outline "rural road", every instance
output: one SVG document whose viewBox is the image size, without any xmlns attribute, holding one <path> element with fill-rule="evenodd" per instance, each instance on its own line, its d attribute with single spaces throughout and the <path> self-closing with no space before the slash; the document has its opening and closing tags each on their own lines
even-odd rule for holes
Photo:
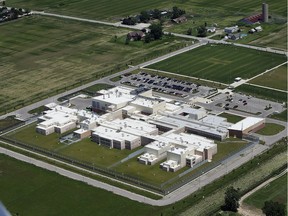
<svg viewBox="0 0 288 216">
<path fill-rule="evenodd" d="M 286 170 L 276 176 L 273 177 L 264 182 L 252 190 L 247 193 L 243 196 L 241 198 L 239 201 L 239 204 L 238 213 L 244 216 L 252 216 L 250 215 L 257 216 L 264 216 L 263 212 L 259 209 L 253 208 L 249 208 L 249 206 L 243 203 L 244 200 L 252 194 L 264 187 L 273 181 L 281 177 L 282 176 L 287 174 L 287 168 Z"/>
<path fill-rule="evenodd" d="M 232 42 L 228 42 L 220 40 L 216 40 L 208 38 L 201 38 L 193 36 L 181 34 L 170 32 L 163 32 L 166 34 L 171 34 L 178 37 L 186 38 L 190 39 L 199 40 L 200 42 L 209 43 L 228 44 L 237 46 L 242 47 L 259 50 L 259 51 L 263 51 L 280 54 L 283 54 L 287 56 L 287 52 L 274 49 L 270 48 L 253 46 L 249 45 L 241 44 Z M 108 22 L 96 20 L 76 17 L 63 15 L 51 13 L 47 13 L 43 11 L 32 11 L 32 14 L 45 16 L 49 16 L 67 19 L 79 21 L 106 25 L 110 26 L 119 27 L 137 30 L 141 30 L 143 27 L 140 25 L 132 26 L 115 23 Z"/>
</svg>

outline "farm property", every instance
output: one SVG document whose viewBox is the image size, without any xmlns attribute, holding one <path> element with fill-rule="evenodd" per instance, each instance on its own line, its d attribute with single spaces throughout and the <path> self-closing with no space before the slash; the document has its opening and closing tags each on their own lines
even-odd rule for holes
<svg viewBox="0 0 288 216">
<path fill-rule="evenodd" d="M 145 9 L 153 9 L 157 8 L 162 9 L 168 9 L 176 5 L 194 14 L 204 14 L 205 18 L 215 17 L 219 18 L 213 22 L 217 22 L 224 18 L 235 15 L 237 17 L 261 11 L 261 3 L 257 1 L 242 0 L 230 2 L 227 5 L 227 0 L 214 1 L 202 0 L 187 0 L 183 1 L 157 0 L 148 0 L 144 1 L 138 0 L 126 0 L 122 1 L 116 0 L 98 0 L 74 1 L 64 0 L 57 2 L 50 0 L 9 0 L 7 2 L 8 6 L 15 7 L 29 8 L 35 10 L 44 10 L 47 12 L 52 12 L 81 17 L 116 20 L 121 17 L 136 14 Z M 265 0 L 269 5 L 270 10 L 275 14 L 283 16 L 286 16 L 287 6 L 286 8 L 287 2 L 284 0 Z"/>
<path fill-rule="evenodd" d="M 240 47 L 225 45 L 217 45 L 213 44 L 203 46 L 170 58 L 152 65 L 148 66 L 149 68 L 171 72 L 173 73 L 187 75 L 200 78 L 207 79 L 224 83 L 232 83 L 236 77 L 249 78 L 254 76 L 278 65 L 286 61 L 286 57 L 282 55 L 259 51 Z"/>
<path fill-rule="evenodd" d="M 179 48 L 185 44 L 184 40 L 178 41 L 173 37 L 166 37 L 161 40 L 148 44 L 139 41 L 134 43 L 125 44 L 125 35 L 129 32 L 128 30 L 104 26 L 60 19 L 33 16 L 21 19 L 1 26 L 0 56 L 1 60 L 0 64 L 1 68 L 0 73 L 1 78 L 0 83 L 1 88 L 0 97 L 0 113 L 26 105 L 49 96 L 53 95 L 70 88 L 74 85 L 80 85 L 86 82 L 94 80 L 108 73 L 113 73 L 122 69 L 127 68 L 126 64 L 135 64 L 166 53 L 170 50 Z"/>
</svg>

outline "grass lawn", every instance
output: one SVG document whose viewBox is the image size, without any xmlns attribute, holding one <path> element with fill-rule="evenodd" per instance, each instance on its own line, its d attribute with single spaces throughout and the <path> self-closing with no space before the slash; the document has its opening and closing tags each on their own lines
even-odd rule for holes
<svg viewBox="0 0 288 216">
<path fill-rule="evenodd" d="M 275 180 L 261 189 L 257 191 L 250 196 L 245 199 L 244 202 L 250 205 L 260 209 L 264 206 L 265 201 L 269 201 L 272 200 L 272 201 L 281 203 L 285 205 L 287 205 L 287 174 Z"/>
<path fill-rule="evenodd" d="M 39 216 L 66 215 L 80 215 L 84 216 L 99 215 L 132 215 L 152 215 L 156 213 L 160 215 L 161 208 L 158 208 L 133 201 L 103 190 L 95 188 L 86 184 L 59 175 L 59 174 L 45 170 L 29 164 L 24 163 L 0 154 L 0 199 L 11 213 L 13 216 L 17 213 L 20 215 Z"/>
<path fill-rule="evenodd" d="M 50 150 L 54 150 L 58 148 L 62 148 L 67 146 L 59 142 L 60 134 L 54 133 L 51 134 L 46 136 L 40 134 L 36 132 L 36 123 L 33 123 L 33 124 L 23 127 L 6 135 L 8 137 L 18 141 L 43 148 Z"/>
<path fill-rule="evenodd" d="M 246 84 L 243 84 L 235 89 L 236 92 L 239 92 L 250 95 L 260 98 L 273 101 L 280 102 L 287 102 L 287 93 L 278 91 L 255 86 L 250 85 Z"/>
<path fill-rule="evenodd" d="M 39 106 L 41 107 L 38 107 L 27 112 L 30 114 L 39 114 L 47 110 L 48 109 L 44 106 Z"/>
<path fill-rule="evenodd" d="M 242 120 L 243 119 L 244 119 L 243 117 L 227 113 L 224 112 L 222 113 L 218 116 L 226 118 L 228 122 L 232 123 L 236 123 Z"/>
<path fill-rule="evenodd" d="M 288 112 L 287 114 L 287 109 L 282 112 L 278 114 L 273 114 L 269 117 L 283 121 L 286 121 L 287 123 L 287 116 Z"/>
<path fill-rule="evenodd" d="M 70 145 L 62 149 L 59 149 L 57 152 L 61 154 L 78 160 L 83 161 L 100 166 L 106 167 L 111 165 L 121 160 L 126 157 L 130 154 L 139 149 L 139 148 L 135 149 L 131 151 L 126 149 L 122 150 L 114 149 L 110 149 L 106 147 L 102 146 L 99 146 L 97 143 L 93 142 L 88 138 L 78 142 Z"/>
<path fill-rule="evenodd" d="M 50 150 L 77 160 L 81 161 L 98 166 L 106 167 L 111 165 L 119 161 L 135 151 L 139 148 L 132 150 L 124 150 L 110 149 L 103 146 L 99 146 L 97 143 L 93 142 L 89 139 L 84 139 L 79 142 L 69 145 L 63 144 L 59 141 L 60 135 L 56 133 L 51 134 L 46 136 L 40 134 L 35 131 L 36 124 L 32 124 L 9 134 L 7 136 L 18 141 Z"/>
<path fill-rule="evenodd" d="M 249 78 L 265 71 L 286 61 L 286 57 L 282 55 L 254 50 L 245 48 L 225 45 L 217 45 L 214 44 L 210 45 L 206 45 L 178 55 L 154 64 L 147 67 L 150 68 L 171 72 L 176 74 L 180 74 L 207 79 L 224 83 L 232 83 L 236 77 Z"/>
<path fill-rule="evenodd" d="M 0 113 L 8 112 L 10 110 L 16 109 L 72 88 L 114 72 L 127 68 L 126 64 L 131 63 L 136 64 L 158 56 L 184 46 L 187 41 L 182 39 L 178 40 L 174 37 L 165 37 L 161 40 L 146 44 L 142 42 L 132 42 L 126 45 L 124 39 L 129 30 L 75 21 L 37 16 L 31 16 L 1 25 L 0 57 L 1 61 L 0 65 L 1 69 L 0 74 L 1 78 L 0 83 L 1 88 L 0 97 Z"/>
<path fill-rule="evenodd" d="M 270 136 L 271 135 L 275 135 L 284 130 L 285 128 L 284 126 L 272 123 L 266 123 L 264 128 L 263 128 L 256 132 L 257 134 Z"/>
<path fill-rule="evenodd" d="M 287 91 L 287 64 L 286 64 L 272 71 L 258 77 L 250 81 L 250 83 L 269 87 Z"/>
<path fill-rule="evenodd" d="M 109 89 L 113 87 L 114 86 L 112 86 L 108 84 L 97 84 L 92 86 L 91 86 L 85 89 L 83 89 L 84 93 L 86 91 L 96 93 L 96 92 L 101 90 L 104 89 Z"/>
<path fill-rule="evenodd" d="M 140 164 L 137 160 L 137 158 L 133 158 L 113 168 L 117 171 L 121 173 L 124 173 L 142 180 L 149 183 L 159 185 L 176 176 L 188 169 L 188 167 L 183 168 L 179 170 L 176 172 L 167 172 L 163 170 L 161 170 L 160 165 L 160 163 L 164 162 L 165 160 L 161 161 L 154 165 L 150 166 L 151 165 L 146 165 Z"/>
<path fill-rule="evenodd" d="M 0 131 L 1 131 L 9 127 L 11 127 L 15 125 L 20 123 L 21 121 L 14 118 L 14 116 L 11 116 L 7 117 L 5 119 L 1 119 L 0 122 Z"/>
</svg>

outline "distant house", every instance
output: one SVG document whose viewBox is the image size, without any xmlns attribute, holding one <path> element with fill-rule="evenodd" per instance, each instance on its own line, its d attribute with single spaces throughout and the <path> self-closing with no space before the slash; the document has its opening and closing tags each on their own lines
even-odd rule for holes
<svg viewBox="0 0 288 216">
<path fill-rule="evenodd" d="M 247 34 L 241 33 L 237 33 L 233 34 L 229 34 L 228 37 L 228 38 L 232 40 L 236 40 L 241 39 L 247 36 Z"/>
<path fill-rule="evenodd" d="M 237 25 L 236 26 L 228 27 L 225 28 L 224 31 L 226 34 L 231 34 L 237 32 L 239 29 Z"/>
<path fill-rule="evenodd" d="M 206 29 L 208 33 L 212 33 L 216 32 L 216 27 L 206 27 Z"/>
<path fill-rule="evenodd" d="M 132 41 L 142 40 L 145 36 L 145 33 L 142 31 L 133 31 L 135 32 L 131 32 L 127 34 L 127 38 Z"/>
<path fill-rule="evenodd" d="M 187 18 L 185 16 L 181 16 L 179 17 L 171 20 L 176 23 L 178 23 L 176 24 L 182 23 L 187 21 Z"/>
</svg>

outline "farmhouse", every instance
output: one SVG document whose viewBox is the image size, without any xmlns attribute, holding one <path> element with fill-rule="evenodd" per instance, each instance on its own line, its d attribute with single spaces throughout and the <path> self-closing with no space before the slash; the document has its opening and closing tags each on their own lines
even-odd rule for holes
<svg viewBox="0 0 288 216">
<path fill-rule="evenodd" d="M 206 29 L 208 33 L 212 33 L 216 32 L 216 27 L 206 27 Z"/>
<path fill-rule="evenodd" d="M 255 132 L 264 127 L 265 127 L 265 119 L 261 118 L 252 117 L 248 117 L 244 119 L 229 127 L 229 136 L 234 136 L 238 138 L 242 138 L 243 136 L 248 134 L 251 132 Z"/>
<path fill-rule="evenodd" d="M 133 31 L 135 32 L 131 32 L 127 34 L 127 38 L 132 41 L 142 40 L 145 36 L 145 33 L 142 31 Z"/>
<path fill-rule="evenodd" d="M 236 26 L 228 27 L 225 28 L 224 31 L 226 34 L 231 34 L 237 32 L 239 29 L 237 25 Z"/>
<path fill-rule="evenodd" d="M 236 40 L 241 39 L 247 36 L 247 34 L 241 33 L 238 33 L 234 34 L 230 34 L 229 33 L 228 38 L 232 40 Z"/>
<path fill-rule="evenodd" d="M 176 23 L 178 23 L 176 24 L 182 23 L 187 21 L 187 18 L 185 16 L 181 16 L 179 17 L 171 20 Z"/>
</svg>

